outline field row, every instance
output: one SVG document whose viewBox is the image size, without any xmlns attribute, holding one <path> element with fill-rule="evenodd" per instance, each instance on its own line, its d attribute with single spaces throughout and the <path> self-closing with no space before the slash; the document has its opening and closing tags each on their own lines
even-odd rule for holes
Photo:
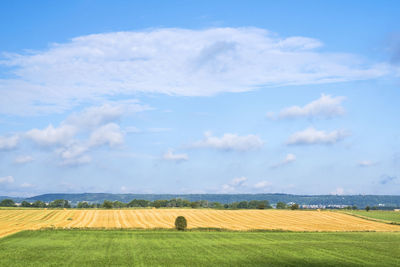
<svg viewBox="0 0 400 267">
<path fill-rule="evenodd" d="M 400 226 L 371 221 L 338 212 L 320 211 L 261 210 L 208 210 L 186 209 L 148 209 L 126 210 L 26 210 L 0 210 L 0 237 L 16 232 L 27 229 L 33 230 L 47 227 L 66 228 L 173 228 L 176 217 L 181 215 L 186 217 L 188 224 L 188 228 L 208 227 L 217 228 L 223 228 L 235 230 L 243 230 L 262 229 L 300 231 L 400 231 Z"/>
<path fill-rule="evenodd" d="M 15 235 L 0 239 L 0 267 L 21 266 L 149 266 L 326 266 L 400 266 L 400 233 L 354 232 L 341 233 L 331 232 L 318 233 L 312 232 L 305 233 L 289 232 L 188 232 L 166 231 L 145 231 L 137 230 L 133 231 L 67 230 L 46 230 L 44 231 L 26 231 Z"/>
</svg>

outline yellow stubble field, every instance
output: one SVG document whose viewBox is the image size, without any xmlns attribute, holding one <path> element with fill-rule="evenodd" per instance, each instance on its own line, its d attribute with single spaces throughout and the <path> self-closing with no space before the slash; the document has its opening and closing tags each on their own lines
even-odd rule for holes
<svg viewBox="0 0 400 267">
<path fill-rule="evenodd" d="M 234 230 L 249 230 L 260 229 L 302 231 L 400 231 L 400 226 L 387 224 L 368 220 L 337 212 L 323 211 L 264 210 L 221 210 L 199 209 L 133 209 L 111 210 L 79 210 L 75 209 L 61 210 L 29 209 L 5 209 L 0 211 L 0 237 L 5 236 L 23 230 L 53 227 L 58 228 L 107 228 L 111 229 L 120 228 L 173 228 L 176 216 L 185 216 L 188 222 L 188 228 L 204 227 L 209 228 L 222 228 Z"/>
</svg>

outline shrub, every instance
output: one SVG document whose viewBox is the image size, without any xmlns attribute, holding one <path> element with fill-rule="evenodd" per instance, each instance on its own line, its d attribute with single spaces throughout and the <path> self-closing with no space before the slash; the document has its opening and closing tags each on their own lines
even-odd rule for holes
<svg viewBox="0 0 400 267">
<path fill-rule="evenodd" d="M 291 210 L 295 210 L 299 209 L 299 205 L 296 203 L 291 205 Z"/>
<path fill-rule="evenodd" d="M 184 231 L 187 227 L 187 222 L 186 218 L 182 216 L 178 216 L 175 221 L 175 226 L 177 230 Z"/>
<path fill-rule="evenodd" d="M 368 212 L 370 209 L 370 207 L 368 206 L 366 206 L 365 210 Z"/>
</svg>

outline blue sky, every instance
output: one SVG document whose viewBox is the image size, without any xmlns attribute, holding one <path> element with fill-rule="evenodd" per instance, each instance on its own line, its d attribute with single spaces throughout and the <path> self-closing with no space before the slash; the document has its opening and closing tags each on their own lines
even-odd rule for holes
<svg viewBox="0 0 400 267">
<path fill-rule="evenodd" d="M 25 196 L 53 192 L 174 193 L 265 193 L 326 194 L 400 194 L 400 21 L 398 17 L 400 6 L 396 1 L 216 1 L 38 1 L 32 2 L 2 1 L 0 12 L 0 195 Z"/>
</svg>

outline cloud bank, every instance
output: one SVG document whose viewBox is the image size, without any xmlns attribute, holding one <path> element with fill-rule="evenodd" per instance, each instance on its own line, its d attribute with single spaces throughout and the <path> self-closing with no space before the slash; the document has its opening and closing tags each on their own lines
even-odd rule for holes
<svg viewBox="0 0 400 267">
<path fill-rule="evenodd" d="M 62 112 L 76 105 L 120 95 L 130 95 L 140 93 L 161 94 L 183 96 L 208 96 L 226 92 L 242 92 L 254 90 L 262 87 L 315 84 L 371 79 L 388 74 L 388 67 L 384 64 L 372 64 L 355 55 L 350 54 L 322 52 L 318 49 L 324 45 L 319 40 L 300 36 L 282 38 L 263 29 L 257 28 L 215 28 L 200 30 L 169 28 L 143 31 L 117 32 L 79 36 L 65 43 L 57 43 L 42 51 L 32 51 L 22 54 L 4 54 L 0 61 L 0 65 L 12 74 L 0 80 L 0 113 L 17 114 Z"/>
</svg>

